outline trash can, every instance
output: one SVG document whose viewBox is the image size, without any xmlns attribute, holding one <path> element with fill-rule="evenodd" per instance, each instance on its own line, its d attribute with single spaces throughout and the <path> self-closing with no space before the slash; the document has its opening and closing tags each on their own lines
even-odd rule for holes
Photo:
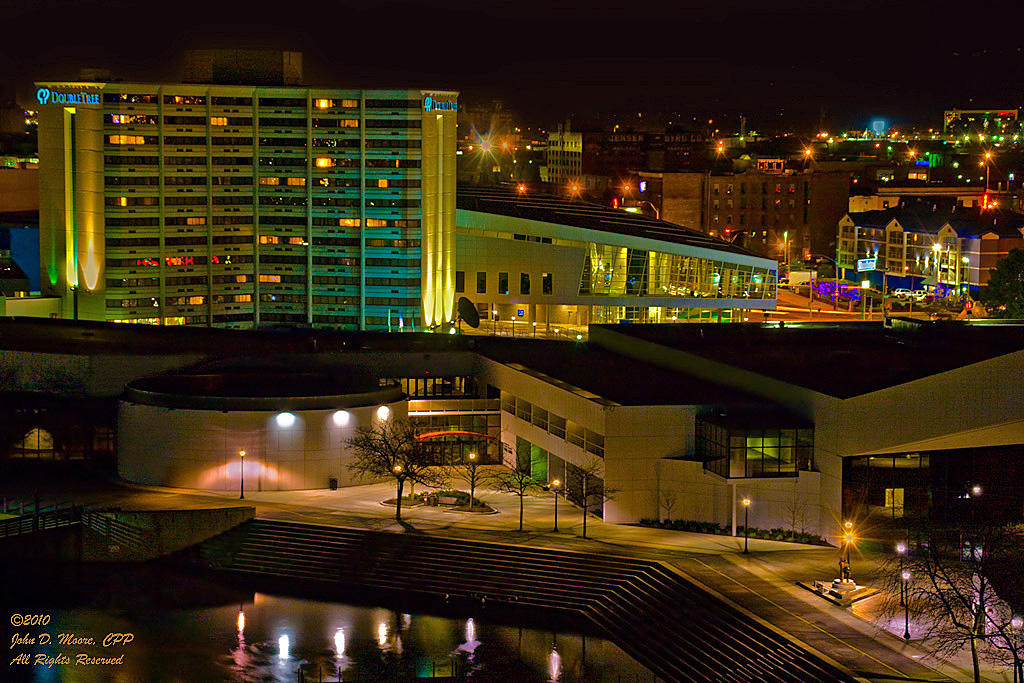
<svg viewBox="0 0 1024 683">
<path fill-rule="evenodd" d="M 338 482 L 337 478 L 333 477 L 329 478 L 329 486 L 330 490 L 337 490 L 338 488 Z"/>
</svg>

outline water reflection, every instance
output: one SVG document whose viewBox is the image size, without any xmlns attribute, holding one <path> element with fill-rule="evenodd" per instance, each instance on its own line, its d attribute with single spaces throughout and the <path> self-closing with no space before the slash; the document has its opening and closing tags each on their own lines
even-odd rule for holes
<svg viewBox="0 0 1024 683">
<path fill-rule="evenodd" d="M 653 682 L 654 678 L 609 642 L 587 638 L 584 655 L 579 636 L 561 634 L 556 651 L 552 646 L 554 633 L 489 624 L 478 617 L 456 620 L 255 593 L 251 601 L 201 609 L 119 610 L 115 616 L 97 610 L 77 609 L 52 612 L 61 631 L 135 633 L 136 641 L 125 649 L 125 666 L 114 669 L 90 671 L 89 683 L 224 681 L 234 683 L 296 683 L 300 667 L 306 680 L 339 680 L 389 681 L 448 676 L 460 679 L 525 683 L 547 680 L 569 683 L 624 679 Z M 33 667 L 11 680 L 36 682 L 78 680 L 76 671 Z M 583 676 L 583 658 L 590 672 L 601 671 L 601 677 Z M 93 655 L 103 655 L 101 647 Z"/>
<path fill-rule="evenodd" d="M 279 636 L 278 643 L 279 657 L 281 661 L 290 659 L 290 640 L 287 634 Z"/>
</svg>

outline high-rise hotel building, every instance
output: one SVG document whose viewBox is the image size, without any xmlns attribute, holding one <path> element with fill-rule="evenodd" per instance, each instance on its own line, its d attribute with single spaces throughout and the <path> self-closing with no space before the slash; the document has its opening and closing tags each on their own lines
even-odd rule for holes
<svg viewBox="0 0 1024 683">
<path fill-rule="evenodd" d="M 286 73 L 275 84 L 239 85 L 216 82 L 165 84 L 106 82 L 36 83 L 39 115 L 42 293 L 63 297 L 64 318 L 225 327 L 284 324 L 365 329 L 421 329 L 454 319 L 455 156 L 457 92 L 429 90 L 343 90 L 294 86 Z M 215 61 L 208 80 L 220 81 Z"/>
</svg>

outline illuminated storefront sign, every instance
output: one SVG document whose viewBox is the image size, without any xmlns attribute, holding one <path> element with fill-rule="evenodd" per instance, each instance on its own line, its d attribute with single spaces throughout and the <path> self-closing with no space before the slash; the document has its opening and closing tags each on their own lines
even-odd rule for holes
<svg viewBox="0 0 1024 683">
<path fill-rule="evenodd" d="M 78 92 L 64 92 L 54 91 L 46 87 L 42 87 L 37 90 L 36 96 L 39 104 L 45 105 L 49 103 L 76 104 L 100 104 L 100 97 L 99 93 L 88 93 L 84 91 Z"/>
<path fill-rule="evenodd" d="M 876 269 L 876 258 L 868 258 L 864 259 L 857 259 L 857 271 L 860 272 L 872 271 Z"/>
<path fill-rule="evenodd" d="M 423 101 L 424 110 L 425 112 L 438 111 L 457 111 L 457 102 L 448 100 L 446 101 L 442 101 L 436 100 L 430 96 L 426 96 Z"/>
</svg>

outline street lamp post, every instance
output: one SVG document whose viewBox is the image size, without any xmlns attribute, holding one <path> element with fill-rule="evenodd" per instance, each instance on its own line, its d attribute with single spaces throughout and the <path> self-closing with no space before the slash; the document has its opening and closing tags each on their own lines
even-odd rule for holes
<svg viewBox="0 0 1024 683">
<path fill-rule="evenodd" d="M 244 458 L 246 454 L 246 450 L 239 450 L 240 464 L 240 500 L 244 498 Z"/>
<path fill-rule="evenodd" d="M 1024 617 L 1015 613 L 1010 621 L 1010 626 L 1015 633 L 1012 637 L 1010 644 L 1014 660 L 1014 675 L 1013 679 L 1014 683 L 1018 683 L 1024 680 L 1024 671 L 1022 671 L 1022 664 L 1018 650 L 1018 646 L 1016 638 L 1024 624 Z"/>
<path fill-rule="evenodd" d="M 910 641 L 909 622 L 909 599 L 904 600 L 905 621 L 905 628 L 904 637 L 905 641 Z M 903 570 L 901 573 L 903 588 L 904 593 L 909 593 L 909 586 L 908 582 L 912 574 L 907 570 Z"/>
<path fill-rule="evenodd" d="M 742 501 L 744 508 L 744 553 L 748 555 L 749 522 L 749 507 L 751 503 L 751 499 L 748 497 L 744 497 Z"/>
<path fill-rule="evenodd" d="M 470 481 L 471 487 L 469 505 L 470 512 L 472 511 L 474 504 L 475 485 L 476 481 L 477 464 L 477 455 L 474 451 L 468 454 L 470 473 Z"/>
<path fill-rule="evenodd" d="M 516 320 L 515 316 L 511 316 L 511 335 L 514 339 L 515 334 L 515 330 L 514 325 Z"/>
<path fill-rule="evenodd" d="M 901 576 L 904 569 L 904 559 L 907 549 L 906 545 L 901 542 L 897 544 L 896 548 L 899 558 L 899 570 Z M 905 606 L 905 599 L 904 584 L 900 583 L 900 605 Z"/>
<path fill-rule="evenodd" d="M 845 566 L 845 575 L 840 574 L 843 581 L 849 580 L 853 582 L 852 575 L 851 548 L 854 539 L 853 524 L 850 520 L 844 523 L 844 541 L 841 565 Z"/>
<path fill-rule="evenodd" d="M 558 489 L 561 483 L 559 479 L 555 479 L 551 482 L 550 487 L 554 495 L 554 519 L 553 532 L 558 532 L 557 517 L 557 505 Z"/>
</svg>

